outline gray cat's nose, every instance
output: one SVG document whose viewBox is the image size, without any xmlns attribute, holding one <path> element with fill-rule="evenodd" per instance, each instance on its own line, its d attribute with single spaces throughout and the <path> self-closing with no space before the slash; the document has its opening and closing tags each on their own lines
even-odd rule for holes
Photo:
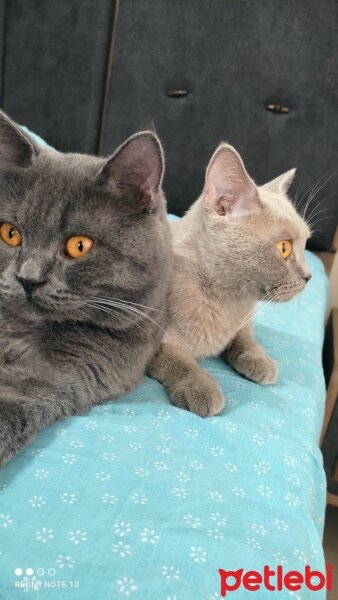
<svg viewBox="0 0 338 600">
<path fill-rule="evenodd" d="M 17 275 L 17 279 L 21 284 L 26 294 L 30 296 L 35 289 L 45 283 L 45 281 L 40 279 L 35 279 L 25 278 Z"/>
<path fill-rule="evenodd" d="M 312 274 L 310 273 L 302 276 L 303 280 L 305 280 L 306 284 L 312 277 Z"/>
</svg>

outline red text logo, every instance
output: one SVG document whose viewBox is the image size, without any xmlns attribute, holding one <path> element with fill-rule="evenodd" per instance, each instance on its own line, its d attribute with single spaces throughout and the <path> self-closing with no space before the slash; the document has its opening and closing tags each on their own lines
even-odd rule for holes
<svg viewBox="0 0 338 600">
<path fill-rule="evenodd" d="M 228 592 L 232 592 L 237 590 L 242 587 L 250 591 L 258 591 L 263 587 L 270 591 L 280 591 L 284 589 L 292 591 L 299 591 L 303 586 L 312 591 L 318 591 L 324 588 L 331 592 L 333 580 L 332 573 L 333 569 L 332 565 L 327 565 L 325 573 L 316 570 L 312 570 L 310 566 L 306 565 L 303 572 L 294 570 L 285 572 L 281 565 L 277 566 L 274 571 L 267 565 L 265 565 L 262 573 L 253 570 L 244 572 L 244 569 L 232 570 L 219 569 L 220 581 L 220 592 L 222 597 L 226 597 Z"/>
</svg>

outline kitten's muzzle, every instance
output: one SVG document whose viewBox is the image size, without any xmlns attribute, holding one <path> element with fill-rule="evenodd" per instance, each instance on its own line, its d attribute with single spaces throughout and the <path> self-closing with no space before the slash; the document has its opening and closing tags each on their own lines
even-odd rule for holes
<svg viewBox="0 0 338 600">
<path fill-rule="evenodd" d="M 39 279 L 26 278 L 17 275 L 16 277 L 19 282 L 22 286 L 25 292 L 28 297 L 31 297 L 33 292 L 39 287 L 43 285 L 45 282 L 45 280 Z"/>
</svg>

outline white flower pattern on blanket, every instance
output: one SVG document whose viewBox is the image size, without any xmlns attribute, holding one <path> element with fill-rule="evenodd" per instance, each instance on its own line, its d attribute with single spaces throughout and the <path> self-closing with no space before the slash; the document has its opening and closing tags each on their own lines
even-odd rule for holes
<svg viewBox="0 0 338 600">
<path fill-rule="evenodd" d="M 221 385 L 228 400 L 227 411 L 220 416 L 204 420 L 170 405 L 164 391 L 157 382 L 145 379 L 142 386 L 122 400 L 97 407 L 88 414 L 51 427 L 0 472 L 0 540 L 1 598 L 19 599 L 25 590 L 14 587 L 16 581 L 31 582 L 65 580 L 68 586 L 64 593 L 67 600 L 109 600 L 121 598 L 152 600 L 200 600 L 220 598 L 218 568 L 261 569 L 264 564 L 284 566 L 289 569 L 302 569 L 306 563 L 323 571 L 324 560 L 321 545 L 325 499 L 325 481 L 318 444 L 325 394 L 321 364 L 322 324 L 326 301 L 326 283 L 321 266 L 314 256 L 309 257 L 314 276 L 305 292 L 288 304 L 269 307 L 258 316 L 256 326 L 257 335 L 269 352 L 279 362 L 280 374 L 277 385 L 264 387 L 242 379 L 218 359 L 203 362 Z M 38 597 L 49 598 L 52 591 L 40 586 Z M 289 597 L 305 599 L 310 592 L 302 591 Z M 289 592 L 275 592 L 273 597 L 287 599 Z M 262 589 L 257 597 L 261 600 L 271 596 Z M 242 591 L 239 598 L 254 598 L 254 594 Z M 16 567 L 24 570 L 21 578 L 14 575 Z M 26 587 L 25 594 L 34 595 L 34 587 Z M 32 576 L 26 575 L 26 568 L 33 568 Z M 79 582 L 79 588 L 71 587 L 70 582 Z M 326 597 L 317 591 L 316 599 Z"/>
</svg>

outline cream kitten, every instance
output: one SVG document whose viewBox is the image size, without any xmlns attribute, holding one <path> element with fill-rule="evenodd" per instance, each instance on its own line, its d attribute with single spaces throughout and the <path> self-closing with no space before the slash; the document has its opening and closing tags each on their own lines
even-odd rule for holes
<svg viewBox="0 0 338 600">
<path fill-rule="evenodd" d="M 304 255 L 306 241 L 310 234 L 309 228 L 287 197 L 287 191 L 294 177 L 295 170 L 291 170 L 263 186 L 257 187 L 246 171 L 241 158 L 234 148 L 222 143 L 212 157 L 207 169 L 203 193 L 181 220 L 172 224 L 175 263 L 169 298 L 169 323 L 162 345 L 149 366 L 149 373 L 165 385 L 173 404 L 202 416 L 215 415 L 224 408 L 224 399 L 218 384 L 194 360 L 221 354 L 234 369 L 247 378 L 263 384 L 273 384 L 277 377 L 277 366 L 253 336 L 251 319 L 256 303 L 261 300 L 286 301 L 302 290 L 311 277 Z"/>
</svg>

